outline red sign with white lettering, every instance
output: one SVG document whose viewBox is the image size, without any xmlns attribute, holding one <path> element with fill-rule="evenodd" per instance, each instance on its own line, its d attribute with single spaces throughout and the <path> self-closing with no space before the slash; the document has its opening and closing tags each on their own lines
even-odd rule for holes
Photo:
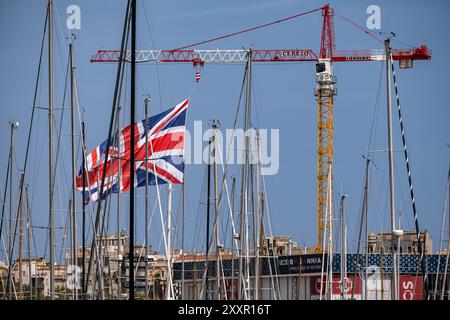
<svg viewBox="0 0 450 320">
<path fill-rule="evenodd" d="M 401 275 L 399 281 L 399 300 L 424 300 L 423 289 L 423 276 L 419 276 Z"/>
</svg>

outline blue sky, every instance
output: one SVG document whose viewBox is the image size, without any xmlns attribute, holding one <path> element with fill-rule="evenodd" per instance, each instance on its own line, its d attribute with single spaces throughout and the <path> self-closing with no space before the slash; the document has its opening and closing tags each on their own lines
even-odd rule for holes
<svg viewBox="0 0 450 320">
<path fill-rule="evenodd" d="M 421 229 L 429 229 L 436 247 L 438 243 L 449 157 L 450 131 L 448 127 L 450 113 L 447 103 L 447 73 L 449 69 L 450 40 L 446 32 L 450 27 L 448 17 L 449 3 L 445 1 L 387 1 L 330 1 L 338 12 L 364 26 L 368 15 L 365 9 L 373 3 L 381 7 L 381 32 L 394 31 L 401 42 L 415 47 L 426 43 L 432 50 L 432 61 L 415 61 L 413 69 L 397 70 L 400 92 Z M 280 169 L 278 175 L 266 177 L 273 235 L 290 235 L 301 245 L 314 245 L 316 240 L 316 165 L 317 107 L 313 92 L 315 77 L 313 63 L 254 65 L 252 123 L 258 128 L 280 128 Z M 88 59 L 99 49 L 119 49 L 125 1 L 56 0 L 56 19 L 57 37 L 55 58 L 56 88 L 55 106 L 61 109 L 67 52 L 66 8 L 73 3 L 81 7 L 81 29 L 76 31 L 75 58 L 80 105 L 84 108 L 87 131 L 87 145 L 90 150 L 106 138 L 113 95 L 116 65 L 112 64 L 91 64 Z M 289 0 L 269 1 L 182 1 L 160 2 L 138 1 L 138 49 L 171 49 L 268 22 L 322 6 L 326 2 Z M 9 120 L 14 119 L 22 123 L 16 134 L 15 168 L 22 167 L 24 157 L 46 5 L 45 0 L 29 1 L 0 2 L 0 37 L 3 41 L 0 57 L 0 95 L 2 103 L 0 107 L 0 186 L 3 193 L 9 146 Z M 347 211 L 350 249 L 355 245 L 364 172 L 364 162 L 361 156 L 367 149 L 377 95 L 381 63 L 336 63 L 333 69 L 339 83 L 334 112 L 335 191 L 348 193 Z M 138 67 L 137 98 L 140 102 L 137 112 L 139 118 L 143 116 L 143 94 L 150 94 L 152 114 L 176 104 L 188 96 L 192 97 L 187 127 L 192 130 L 194 120 L 202 120 L 205 127 L 210 119 L 219 119 L 225 129 L 231 127 L 244 69 L 244 65 L 205 65 L 200 83 L 194 84 L 194 70 L 190 64 L 160 65 L 143 64 Z M 298 48 L 318 50 L 320 45 L 321 17 L 319 12 L 287 22 L 199 47 L 203 49 L 239 49 L 243 48 L 270 49 Z M 37 111 L 27 183 L 31 191 L 34 225 L 47 225 L 48 207 L 47 148 L 48 144 L 47 115 L 46 111 Z M 187 168 L 186 238 L 187 247 L 201 249 L 205 210 L 203 203 L 205 166 L 190 164 Z M 373 156 L 377 167 L 372 174 L 369 228 L 374 231 L 389 230 L 387 175 L 387 153 L 379 152 Z M 55 206 L 57 210 L 56 222 L 58 227 L 64 227 L 67 219 L 70 171 L 69 113 L 65 112 L 62 133 L 62 152 L 58 169 Z M 381 48 L 380 44 L 336 16 L 335 21 L 336 49 L 358 49 Z M 396 152 L 396 203 L 401 215 L 402 228 L 410 230 L 414 228 L 403 154 Z M 376 130 L 375 149 L 387 149 L 384 77 L 382 80 Z M 45 61 L 37 105 L 47 106 L 47 65 Z M 152 247 L 160 248 L 160 222 L 156 213 L 150 230 Z M 142 241 L 143 190 L 138 190 L 138 241 Z M 39 256 L 45 254 L 46 238 L 43 229 L 35 229 Z M 402 150 L 397 114 L 393 113 L 395 150 Z M 62 247 L 62 230 L 57 229 L 57 251 Z M 179 187 L 177 187 L 174 201 L 177 213 Z M 124 110 L 128 118 L 129 89 Z M 151 208 L 155 201 L 155 190 L 151 188 Z M 111 231 L 115 231 L 115 213 L 111 218 Z M 14 176 L 15 191 L 17 195 L 18 172 Z M 127 195 L 123 195 L 123 210 L 125 215 Z M 393 42 L 393 47 L 406 47 L 398 42 Z M 128 221 L 123 217 L 122 226 Z"/>
</svg>

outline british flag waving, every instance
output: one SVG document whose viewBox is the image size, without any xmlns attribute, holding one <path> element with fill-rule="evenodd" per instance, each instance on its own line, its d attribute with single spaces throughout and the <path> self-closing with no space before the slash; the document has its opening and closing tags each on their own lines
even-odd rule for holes
<svg viewBox="0 0 450 320">
<path fill-rule="evenodd" d="M 136 173 L 134 187 L 144 186 L 146 181 L 146 172 L 148 172 L 148 184 L 151 185 L 168 183 L 177 184 L 183 183 L 184 171 L 184 164 L 183 160 L 184 150 L 185 122 L 189 99 L 186 99 L 178 105 L 159 114 L 135 123 L 135 150 L 135 160 L 134 169 Z M 112 139 L 110 146 L 102 197 L 104 198 L 110 193 L 127 192 L 130 187 L 130 161 L 131 124 L 120 130 L 119 136 Z M 85 196 L 86 202 L 98 200 L 105 160 L 107 140 L 90 152 L 86 157 Z M 82 167 L 76 175 L 76 186 L 79 191 L 83 191 Z"/>
</svg>

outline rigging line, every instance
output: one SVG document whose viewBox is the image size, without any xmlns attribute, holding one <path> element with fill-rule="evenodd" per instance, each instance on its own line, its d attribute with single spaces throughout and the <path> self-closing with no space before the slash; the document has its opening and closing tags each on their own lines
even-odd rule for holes
<svg viewBox="0 0 450 320">
<path fill-rule="evenodd" d="M 64 246 L 66 245 L 67 231 L 69 227 L 68 226 L 68 221 L 70 221 L 66 219 L 65 222 L 65 224 L 63 228 L 64 232 L 63 230 L 62 242 L 60 247 L 59 262 L 60 264 L 62 260 L 63 249 L 64 251 Z M 70 199 L 69 201 L 69 211 L 70 209 Z"/>
<path fill-rule="evenodd" d="M 259 29 L 266 27 L 283 22 L 305 15 L 324 9 L 321 7 L 315 9 L 299 13 L 295 15 L 285 18 L 277 20 L 264 24 L 232 33 L 225 35 L 202 41 L 188 45 L 183 46 L 172 50 L 173 51 L 178 51 L 184 49 L 189 48 L 203 44 L 208 43 L 226 38 L 241 34 Z"/>
<path fill-rule="evenodd" d="M 111 211 L 112 197 L 109 197 L 109 202 L 107 214 L 106 228 L 105 233 L 105 238 L 107 238 L 109 231 L 110 227 L 111 215 Z M 107 284 L 107 288 L 110 289 L 111 287 L 112 276 L 111 271 L 111 259 L 107 259 L 107 267 L 108 273 Z M 103 247 L 103 250 L 107 251 L 106 245 L 104 249 Z M 117 241 L 121 240 L 119 239 L 119 237 Z M 103 273 L 100 274 L 103 276 Z M 108 280 L 109 277 L 109 282 Z"/>
<path fill-rule="evenodd" d="M 224 180 L 224 187 L 225 189 L 227 202 L 229 210 L 229 214 L 228 218 L 230 218 L 233 235 L 232 239 L 234 239 L 236 250 L 240 247 L 239 246 L 237 239 L 233 236 L 237 233 L 235 223 L 234 224 L 233 209 L 230 201 L 230 197 L 227 183 L 225 179 Z M 222 159 L 222 153 L 221 149 L 220 140 L 218 140 L 217 143 L 218 147 L 217 149 L 219 154 L 219 158 Z M 226 173 L 226 169 L 224 166 L 223 161 L 221 161 L 221 162 L 222 173 L 224 177 Z"/>
<path fill-rule="evenodd" d="M 444 272 L 443 287 L 440 296 L 440 300 L 444 300 L 445 287 L 445 283 L 447 278 L 447 275 L 449 271 L 448 266 L 449 268 L 450 250 L 450 227 L 449 225 L 448 236 L 447 240 L 448 240 L 446 259 L 445 264 L 443 272 Z M 449 200 L 450 198 L 450 168 L 449 166 L 448 177 L 448 192 L 447 194 Z M 448 287 L 447 290 L 447 300 L 449 300 L 450 294 L 450 287 Z M 450 209 L 449 211 L 449 221 L 450 219 Z M 449 206 L 450 208 L 450 204 L 449 202 Z"/>
<path fill-rule="evenodd" d="M 29 150 L 31 138 L 32 128 L 34 117 L 37 97 L 39 88 L 40 88 L 39 83 L 40 78 L 41 74 L 42 61 L 43 53 L 45 38 L 48 22 L 48 9 L 46 9 L 46 13 L 41 44 L 40 55 L 38 64 L 38 68 L 36 78 L 34 94 L 33 100 L 33 104 L 31 116 L 29 129 L 28 134 L 27 143 L 23 168 L 24 176 L 25 181 L 25 176 L 28 160 Z M 20 188 L 23 188 L 23 182 L 22 180 Z"/>
<path fill-rule="evenodd" d="M 7 253 L 5 242 L 2 236 L 1 240 L 4 253 L 5 251 L 5 256 L 6 262 L 8 266 L 10 265 L 10 261 Z M 2 281 L 2 286 L 4 290 L 4 299 L 6 299 L 6 294 L 7 292 L 6 287 L 3 283 Z M 3 276 L 2 279 L 3 281 Z"/>
<path fill-rule="evenodd" d="M 239 114 L 241 103 L 245 86 L 248 69 L 248 64 L 245 65 L 243 80 L 242 79 L 241 89 L 235 114 L 233 122 L 232 136 L 234 136 L 235 130 L 236 132 L 236 126 Z M 221 186 L 221 191 L 219 194 L 219 208 L 221 201 L 223 188 L 224 186 L 224 181 L 226 181 L 228 169 L 228 166 L 230 158 L 229 158 L 231 154 L 231 147 L 234 139 L 230 139 L 229 144 L 227 150 L 227 155 L 224 173 L 223 174 Z"/>
<path fill-rule="evenodd" d="M 159 97 L 160 107 L 160 111 L 163 111 L 162 95 L 161 86 L 161 80 L 159 67 L 159 63 L 156 63 L 156 68 L 157 80 Z M 149 32 L 150 38 L 152 44 L 152 48 L 155 49 L 155 42 L 153 38 L 151 30 L 147 12 L 145 6 L 145 1 L 141 1 L 147 26 Z"/>
<path fill-rule="evenodd" d="M 409 228 L 411 225 L 409 220 L 403 221 L 401 219 L 402 214 L 407 211 L 405 203 L 406 203 L 404 192 L 402 186 L 400 182 L 401 181 L 400 176 L 400 171 L 397 163 L 394 163 L 394 170 L 396 178 L 396 184 L 398 189 L 400 193 L 400 201 L 399 205 L 400 209 L 396 209 L 399 215 L 399 222 L 403 222 L 401 223 L 406 226 L 409 231 L 411 229 Z M 399 223 L 398 227 L 400 228 L 401 226 Z M 402 230 L 405 230 L 405 227 L 403 227 Z"/>
<path fill-rule="evenodd" d="M 340 13 L 335 9 L 334 8 L 334 13 L 339 17 L 346 21 L 354 26 L 380 43 L 384 44 L 384 41 L 379 38 L 373 34 L 373 32 L 364 27 L 363 27 L 355 22 L 354 22 Z"/>
<path fill-rule="evenodd" d="M 105 200 L 105 205 L 102 214 L 100 226 L 100 236 L 99 234 L 100 244 L 102 241 L 102 239 L 106 239 L 108 231 L 112 197 L 107 197 Z M 107 248 L 103 245 L 98 246 L 98 260 L 101 261 L 101 267 L 100 264 L 96 264 L 95 272 L 100 275 L 101 279 L 100 278 L 101 284 L 99 290 L 102 290 L 102 294 L 103 296 L 104 286 L 103 271 L 103 266 L 105 262 L 103 258 L 104 256 L 104 252 Z M 113 145 L 117 142 L 118 136 L 114 136 L 113 141 Z M 110 168 L 108 175 L 111 176 L 112 174 L 112 165 Z M 115 133 L 117 128 L 118 124 L 116 123 Z M 108 265 L 109 265 L 109 260 L 107 261 Z M 105 229 L 105 224 L 107 225 Z M 105 222 L 106 219 L 106 223 Z"/>
<path fill-rule="evenodd" d="M 61 168 L 63 175 L 62 175 L 66 184 L 66 188 L 63 187 L 61 181 L 56 179 L 53 180 L 54 182 L 55 189 L 59 190 L 57 189 L 64 191 L 62 192 L 58 192 L 58 197 L 60 205 L 64 204 L 63 197 L 63 192 L 68 189 L 70 190 L 69 187 L 68 179 L 67 175 L 67 171 L 64 166 L 66 164 L 63 160 L 62 165 L 63 167 Z M 65 222 L 66 215 L 62 214 L 58 218 L 62 219 L 64 225 L 68 222 Z M 57 166 L 55 166 L 54 176 L 56 177 L 57 171 Z M 65 149 L 65 145 L 63 141 L 62 144 L 62 148 Z M 60 212 L 60 210 L 57 210 L 53 209 L 53 212 Z M 68 154 L 67 149 L 65 153 L 66 154 Z M 62 150 L 58 150 L 59 153 Z M 55 126 L 56 128 L 56 123 Z"/>
<path fill-rule="evenodd" d="M 172 268 L 169 257 L 170 255 L 170 247 L 169 249 L 165 230 L 165 225 L 164 220 L 161 203 L 161 199 L 158 180 L 159 180 L 155 162 L 153 162 L 153 173 L 154 171 L 156 185 L 158 202 L 160 211 L 160 218 L 164 243 L 165 250 L 168 263 L 167 262 L 168 276 L 168 285 L 170 285 L 170 297 L 174 297 L 173 289 L 172 274 Z M 154 153 L 152 140 L 150 140 L 150 145 L 152 155 Z"/>
<path fill-rule="evenodd" d="M 193 205 L 192 200 L 190 201 L 191 207 L 192 212 L 195 212 L 195 216 L 194 234 L 192 241 L 191 247 L 191 251 L 196 251 L 197 246 L 200 239 L 200 234 L 204 234 L 199 229 L 203 230 L 203 224 L 201 224 L 201 221 L 205 221 L 207 219 L 203 219 L 203 213 L 207 214 L 203 210 L 203 205 L 206 204 L 202 201 L 205 197 L 206 193 L 207 177 L 207 173 L 208 169 L 206 165 L 203 171 L 201 187 L 198 198 L 197 203 L 197 209 L 195 210 Z M 201 251 L 206 250 L 203 246 L 203 241 L 200 247 Z M 187 194 L 187 198 L 190 199 L 189 194 Z M 185 190 L 189 193 L 189 188 Z"/>
<path fill-rule="evenodd" d="M 384 73 L 384 63 L 382 63 L 380 67 L 380 72 L 376 97 L 374 107 L 370 132 L 369 137 L 368 147 L 366 155 L 368 157 L 370 153 L 370 150 L 374 149 L 374 147 L 376 139 L 376 131 L 378 120 L 379 109 L 379 105 L 381 89 L 382 77 Z M 373 136 L 373 141 L 372 139 Z"/>
<path fill-rule="evenodd" d="M 222 234 L 224 234 L 224 238 L 223 241 L 224 249 L 227 245 L 228 237 L 228 230 L 230 223 L 230 218 L 231 217 L 227 216 L 225 224 L 225 227 L 223 222 L 222 220 L 221 227 Z M 233 250 L 232 248 L 231 246 L 231 250 Z"/>
<path fill-rule="evenodd" d="M 106 229 L 106 233 L 107 233 L 109 222 L 109 218 L 111 206 L 112 197 L 107 197 L 105 201 L 106 202 L 105 207 L 103 214 L 101 225 L 100 236 L 100 240 L 104 236 L 105 230 L 105 220 L 108 215 L 108 219 Z M 120 143 L 119 140 L 120 139 L 119 135 L 114 135 L 113 140 L 113 145 Z M 115 125 L 114 132 L 118 132 L 118 131 L 120 124 L 115 122 L 114 127 Z M 113 176 L 112 170 L 113 172 L 113 166 L 110 166 L 110 169 L 108 174 L 109 178 Z M 103 246 L 101 246 L 100 249 L 100 254 L 102 257 L 102 252 Z"/>
<path fill-rule="evenodd" d="M 102 176 L 100 188 L 98 194 L 98 202 L 94 228 L 93 230 L 92 247 L 96 247 L 96 236 L 98 228 L 98 224 L 100 223 L 100 216 L 101 206 L 103 198 L 103 191 L 105 183 L 106 173 L 106 166 L 109 157 L 110 143 L 115 116 L 115 111 L 117 107 L 118 90 L 119 86 L 121 72 L 123 72 L 123 66 L 122 57 L 127 46 L 125 39 L 129 33 L 130 23 L 131 21 L 130 16 L 131 0 L 128 0 L 126 11 L 124 18 L 122 35 L 121 40 L 121 50 L 120 57 L 121 62 L 117 65 L 115 87 L 110 120 L 109 125 L 107 142 L 106 146 L 105 155 L 104 166 L 102 172 Z M 91 249 L 90 257 L 89 261 L 87 277 L 87 283 L 89 283 L 89 279 L 91 275 L 92 262 L 93 258 L 93 250 Z"/>
<path fill-rule="evenodd" d="M 155 203 L 153 207 L 151 216 L 149 220 L 149 224 L 147 226 L 147 232 L 151 231 L 151 227 L 153 222 L 154 214 L 156 210 L 157 206 L 157 202 L 155 199 Z"/>
<path fill-rule="evenodd" d="M 2 213 L 0 225 L 0 239 L 4 240 L 3 239 L 3 235 L 2 233 L 3 229 L 3 225 L 5 209 L 6 201 L 6 197 L 8 189 L 8 184 L 10 167 L 10 157 L 8 157 L 7 169 L 6 176 L 6 180 L 4 192 L 3 197 L 2 209 Z M 5 250 L 5 254 L 6 256 L 6 252 Z"/>
<path fill-rule="evenodd" d="M 192 242 L 191 251 L 195 251 L 200 237 L 200 233 L 199 229 L 204 226 L 202 225 L 198 222 L 204 220 L 199 218 L 202 214 L 201 218 L 203 218 L 203 207 L 200 206 L 204 204 L 203 203 L 200 199 L 204 199 L 204 195 L 206 192 L 206 187 L 207 181 L 206 183 L 206 178 L 207 166 L 206 168 L 205 166 L 206 170 L 203 171 L 203 175 L 200 193 L 199 194 L 197 210 L 195 211 L 193 203 L 192 204 L 192 199 L 193 198 L 189 197 L 188 191 L 189 193 L 189 188 L 185 189 L 187 193 L 187 199 L 191 199 L 190 203 L 192 212 L 195 212 L 195 218 L 194 235 Z M 201 244 L 201 250 L 205 249 Z"/>
<path fill-rule="evenodd" d="M 67 83 L 69 64 L 69 59 L 67 64 L 65 84 L 63 101 L 59 127 L 58 142 L 57 146 L 54 172 L 54 177 L 58 176 L 57 175 L 58 169 L 58 165 L 60 159 L 59 155 L 61 150 L 61 145 L 64 150 L 64 154 L 67 154 L 67 150 L 66 150 L 64 142 L 61 142 L 61 137 L 62 125 L 66 95 Z M 67 170 L 65 170 L 65 161 L 61 162 L 63 175 L 66 185 L 66 189 L 61 186 L 60 180 L 54 179 L 53 182 L 53 187 L 54 189 L 56 184 L 56 189 L 60 188 L 64 190 L 68 190 L 69 186 L 67 174 Z M 63 192 L 58 192 L 59 201 L 61 205 L 63 202 L 62 195 L 63 197 Z M 62 215 L 63 222 L 67 227 L 67 221 L 65 221 L 66 215 Z M 57 128 L 55 119 L 53 119 L 54 124 L 55 128 Z"/>
<path fill-rule="evenodd" d="M 266 195 L 264 199 L 265 199 L 264 203 L 267 211 L 267 217 L 266 217 L 269 227 L 269 236 L 273 236 L 272 229 L 271 216 L 270 212 L 269 201 L 269 195 L 268 197 L 269 192 L 266 183 L 265 175 L 262 176 L 264 194 Z M 278 271 L 276 267 L 275 268 L 275 281 L 273 287 L 274 292 L 275 296 L 280 294 L 279 289 L 280 291 L 280 285 L 278 279 Z M 272 275 L 272 268 L 269 262 L 271 277 Z"/>
<path fill-rule="evenodd" d="M 59 51 L 58 51 L 60 62 L 60 67 L 63 72 L 64 68 L 62 64 L 64 60 L 63 58 L 63 54 L 67 57 L 69 56 L 68 51 L 65 45 L 60 45 L 65 42 L 64 40 L 64 36 L 62 31 L 63 29 L 61 22 L 61 20 L 57 10 L 52 10 L 55 14 L 56 18 L 54 21 L 55 30 L 56 34 L 56 38 L 58 46 Z M 53 3 L 53 6 L 56 7 L 56 3 Z M 59 28 L 57 27 L 57 23 L 58 21 Z M 70 33 L 69 29 L 67 33 Z"/>
<path fill-rule="evenodd" d="M 264 192 L 267 196 L 265 198 L 265 204 L 267 212 L 267 219 L 269 226 L 269 236 L 271 236 L 273 235 L 272 228 L 271 218 L 269 206 L 269 195 L 268 197 L 269 192 L 267 186 L 266 187 L 266 182 L 265 175 L 263 175 L 262 178 L 263 182 L 263 186 Z"/>
<path fill-rule="evenodd" d="M 420 231 L 417 212 L 413 188 L 411 172 L 410 167 L 407 147 L 405 135 L 405 131 L 401 109 L 397 83 L 394 65 L 392 58 L 392 53 L 390 53 L 391 57 L 391 67 L 396 97 L 398 115 L 400 124 L 401 134 L 407 173 L 408 175 L 408 182 L 410 190 L 410 194 L 412 205 L 415 226 L 418 244 L 418 249 L 423 273 L 425 289 L 426 296 L 428 296 L 427 278 L 426 265 L 426 259 L 424 253 L 424 249 L 422 246 L 422 242 L 420 238 Z"/>
<path fill-rule="evenodd" d="M 449 199 L 448 194 L 450 191 L 450 173 L 449 171 L 449 176 L 445 190 L 444 195 L 444 206 L 442 214 L 441 229 L 439 245 L 439 251 L 437 269 L 433 299 L 434 300 L 436 300 L 436 296 L 438 285 L 438 280 L 439 276 L 442 247 L 443 242 L 446 216 L 447 209 L 447 205 L 450 205 L 447 200 Z"/>
<path fill-rule="evenodd" d="M 363 230 L 362 232 L 364 221 L 365 221 L 364 206 L 365 199 L 364 192 L 365 186 L 364 188 L 366 178 L 368 177 L 365 176 L 364 178 L 362 191 L 361 192 L 360 204 L 359 208 L 360 216 L 361 217 L 360 222 L 358 234 L 357 247 L 355 260 L 355 264 L 354 279 L 356 279 L 357 275 L 357 273 L 363 271 L 359 268 L 361 268 L 361 264 L 359 263 L 359 259 L 361 247 L 362 238 Z M 355 298 L 354 297 L 355 286 L 352 287 L 351 299 Z"/>
<path fill-rule="evenodd" d="M 77 102 L 76 107 L 78 115 L 78 122 L 80 130 L 81 130 L 82 126 L 82 122 L 84 122 L 84 110 L 82 114 L 80 114 L 79 102 L 77 83 L 76 78 L 75 81 L 75 86 L 76 90 L 75 90 Z M 93 218 L 93 212 L 94 210 L 92 201 L 89 201 L 88 206 L 88 210 L 90 215 L 91 223 L 91 228 L 88 227 L 86 237 L 89 238 L 91 232 L 94 225 Z M 86 150 L 86 146 L 84 143 L 83 139 L 81 139 L 82 153 L 82 157 L 86 158 L 87 157 Z M 88 185 L 87 188 L 89 195 L 91 194 L 91 185 Z M 85 165 L 85 172 L 88 172 L 87 163 L 87 161 L 84 161 Z M 83 250 L 85 250 L 84 247 Z"/>
<path fill-rule="evenodd" d="M 35 265 L 36 263 L 37 250 L 36 241 L 36 236 L 34 230 L 31 230 L 31 235 L 33 243 L 33 247 L 30 250 L 30 257 L 32 254 L 33 249 L 34 249 Z M 27 217 L 29 222 L 30 227 L 33 223 L 32 222 L 32 210 L 30 206 L 29 209 Z"/>
<path fill-rule="evenodd" d="M 173 228 L 174 232 L 173 232 L 171 244 L 172 243 L 174 244 L 177 243 L 178 237 L 178 228 L 180 219 L 181 205 L 182 207 L 181 200 L 181 188 L 180 190 L 180 194 L 178 198 L 178 204 L 176 212 L 176 216 L 175 223 Z"/>
<path fill-rule="evenodd" d="M 401 41 L 395 38 L 392 38 L 389 40 L 397 42 L 410 48 L 410 49 L 414 49 L 415 47 L 411 45 Z"/>
<path fill-rule="evenodd" d="M 18 234 L 19 216 L 21 209 L 21 203 L 20 201 L 23 201 L 22 192 L 20 192 L 20 198 L 17 208 L 15 219 L 15 223 L 14 232 L 12 240 L 12 244 L 11 249 L 9 255 L 10 255 L 9 259 L 12 263 L 13 260 L 15 243 L 16 241 L 16 237 Z M 12 266 L 13 265 L 9 264 L 8 271 L 8 280 L 11 276 L 12 270 Z M 21 180 L 20 178 L 22 189 L 24 184 L 23 183 L 24 176 L 22 173 L 21 178 Z M 13 282 L 13 286 L 14 292 L 15 293 L 14 281 L 11 282 Z M 8 285 L 8 290 L 12 290 L 10 289 Z M 17 297 L 16 295 L 16 299 L 17 301 Z"/>
</svg>

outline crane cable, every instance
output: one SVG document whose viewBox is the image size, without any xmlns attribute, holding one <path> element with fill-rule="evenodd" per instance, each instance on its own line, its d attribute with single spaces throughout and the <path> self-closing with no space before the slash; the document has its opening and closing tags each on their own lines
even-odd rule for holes
<svg viewBox="0 0 450 320">
<path fill-rule="evenodd" d="M 298 14 L 281 19 L 277 20 L 264 24 L 253 27 L 239 31 L 206 40 L 205 40 L 188 45 L 183 46 L 172 50 L 173 51 L 178 51 L 180 50 L 189 48 L 203 44 L 208 43 L 226 38 L 245 33 L 266 27 L 283 22 L 305 15 L 318 11 L 323 9 L 325 7 L 320 7 L 315 9 L 299 13 Z"/>
</svg>

